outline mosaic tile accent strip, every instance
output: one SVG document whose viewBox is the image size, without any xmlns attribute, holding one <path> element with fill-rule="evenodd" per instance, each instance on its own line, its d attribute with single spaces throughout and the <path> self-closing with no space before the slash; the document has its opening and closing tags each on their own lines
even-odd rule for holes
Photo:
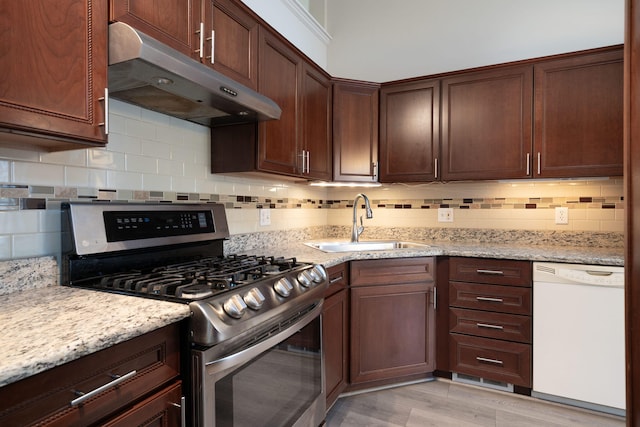
<svg viewBox="0 0 640 427">
<path fill-rule="evenodd" d="M 45 209 L 40 200 L 78 200 L 150 202 L 219 202 L 229 209 L 259 209 L 267 207 L 273 209 L 349 209 L 353 207 L 353 200 L 275 198 L 249 195 L 234 195 L 199 193 L 179 193 L 168 191 L 141 191 L 106 189 L 96 189 L 35 186 L 0 184 L 0 200 L 6 200 L 5 206 L 18 206 L 23 209 Z M 572 209 L 624 209 L 624 197 L 590 197 L 585 197 L 483 198 L 400 199 L 381 199 L 371 200 L 373 207 L 377 209 L 435 209 L 442 208 L 465 209 L 551 209 L 562 206 Z M 38 202 L 26 202 L 21 199 L 38 199 Z M 8 201 L 19 199 L 15 204 Z"/>
</svg>

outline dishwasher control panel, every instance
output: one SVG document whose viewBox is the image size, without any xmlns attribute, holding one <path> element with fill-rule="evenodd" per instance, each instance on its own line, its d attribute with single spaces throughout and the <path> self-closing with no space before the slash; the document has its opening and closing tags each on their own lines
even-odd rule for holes
<svg viewBox="0 0 640 427">
<path fill-rule="evenodd" d="M 616 266 L 581 265 L 575 264 L 541 263 L 534 263 L 534 282 L 569 283 L 573 283 L 589 285 L 620 287 L 624 287 L 624 268 Z"/>
</svg>

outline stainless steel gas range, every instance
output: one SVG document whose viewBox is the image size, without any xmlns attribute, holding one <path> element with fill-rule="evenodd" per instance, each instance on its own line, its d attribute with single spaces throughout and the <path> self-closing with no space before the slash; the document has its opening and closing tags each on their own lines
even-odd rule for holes
<svg viewBox="0 0 640 427">
<path fill-rule="evenodd" d="M 325 399 L 320 319 L 324 292 L 328 283 L 326 271 L 322 266 L 274 256 L 224 255 L 224 239 L 230 237 L 224 208 L 221 204 L 81 203 L 63 203 L 62 242 L 62 284 L 188 304 L 191 311 L 188 336 L 183 339 L 188 344 L 189 374 L 185 379 L 187 400 L 185 422 L 194 426 L 319 426 L 324 419 Z"/>
</svg>

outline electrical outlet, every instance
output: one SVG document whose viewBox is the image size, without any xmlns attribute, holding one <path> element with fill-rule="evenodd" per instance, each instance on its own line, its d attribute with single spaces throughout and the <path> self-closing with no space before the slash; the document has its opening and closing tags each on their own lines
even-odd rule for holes
<svg viewBox="0 0 640 427">
<path fill-rule="evenodd" d="M 453 222 L 453 209 L 451 208 L 438 208 L 438 222 Z"/>
<path fill-rule="evenodd" d="M 556 207 L 555 210 L 555 224 L 564 225 L 568 224 L 569 216 L 567 207 Z"/>
<path fill-rule="evenodd" d="M 271 224 L 270 213 L 270 209 L 266 208 L 263 208 L 259 210 L 259 222 L 261 226 L 266 226 Z"/>
</svg>

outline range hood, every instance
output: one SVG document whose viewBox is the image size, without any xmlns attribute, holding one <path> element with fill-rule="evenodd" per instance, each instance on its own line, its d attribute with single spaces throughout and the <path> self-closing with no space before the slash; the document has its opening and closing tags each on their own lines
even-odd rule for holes
<svg viewBox="0 0 640 427">
<path fill-rule="evenodd" d="M 122 22 L 109 24 L 109 56 L 108 79 L 110 96 L 142 107 L 182 119 L 209 126 L 253 122 L 280 118 L 281 110 L 277 104 L 270 99 L 144 34 Z"/>
</svg>

